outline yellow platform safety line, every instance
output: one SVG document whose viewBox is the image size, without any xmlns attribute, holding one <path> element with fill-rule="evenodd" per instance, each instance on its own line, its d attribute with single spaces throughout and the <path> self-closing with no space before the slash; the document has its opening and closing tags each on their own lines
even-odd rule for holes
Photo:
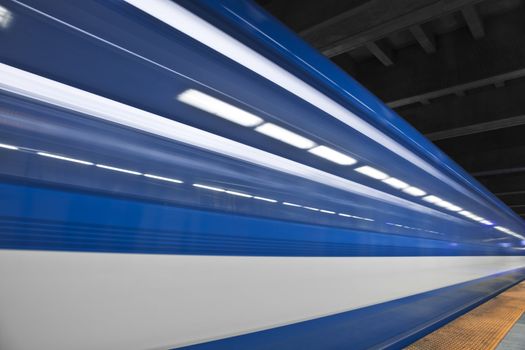
<svg viewBox="0 0 525 350">
<path fill-rule="evenodd" d="M 405 349 L 412 350 L 491 350 L 495 349 L 512 327 L 520 318 L 525 311 L 525 282 L 522 282 L 446 325 L 414 343 Z"/>
</svg>

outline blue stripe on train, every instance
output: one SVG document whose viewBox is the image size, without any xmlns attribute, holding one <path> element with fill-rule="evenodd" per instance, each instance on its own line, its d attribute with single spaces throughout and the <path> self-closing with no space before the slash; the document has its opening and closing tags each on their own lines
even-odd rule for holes
<svg viewBox="0 0 525 350">
<path fill-rule="evenodd" d="M 179 207 L 127 198 L 120 198 L 82 192 L 9 183 L 0 183 L 0 249 L 15 249 L 170 254 L 266 256 L 386 256 L 521 255 L 521 251 L 495 246 L 467 244 L 454 244 L 450 242 L 306 224 Z"/>
<path fill-rule="evenodd" d="M 257 332 L 181 348 L 187 350 L 267 350 L 282 349 L 291 350 L 384 349 L 400 349 L 429 333 L 525 279 L 525 267 L 516 270 L 403 298 L 396 300 L 334 315 Z"/>
</svg>

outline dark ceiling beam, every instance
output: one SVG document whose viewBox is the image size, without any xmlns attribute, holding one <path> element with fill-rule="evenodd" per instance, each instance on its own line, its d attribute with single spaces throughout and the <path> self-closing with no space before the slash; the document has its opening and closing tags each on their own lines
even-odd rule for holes
<svg viewBox="0 0 525 350">
<path fill-rule="evenodd" d="M 504 89 L 489 87 L 470 92 L 461 96 L 451 95 L 434 100 L 429 105 L 415 104 L 405 106 L 396 110 L 402 117 L 424 134 L 430 134 L 467 127 L 481 123 L 487 123 L 496 122 L 503 119 L 510 119 L 518 116 L 525 115 L 525 98 L 522 97 L 525 90 L 525 78 L 508 83 Z M 442 139 L 435 136 L 435 140 Z"/>
<path fill-rule="evenodd" d="M 422 48 L 427 54 L 431 54 L 436 52 L 436 47 L 435 43 L 434 36 L 423 29 L 421 25 L 412 25 L 409 29 L 412 34 Z"/>
<path fill-rule="evenodd" d="M 525 172 L 525 167 L 517 167 L 515 168 L 510 168 L 502 169 L 490 170 L 486 171 L 472 172 L 471 175 L 477 177 L 482 177 L 491 176 L 504 175 L 516 173 L 520 173 Z"/>
<path fill-rule="evenodd" d="M 355 78 L 384 101 L 391 102 L 392 106 L 396 107 L 425 100 L 429 100 L 450 94 L 459 95 L 467 90 L 490 84 L 508 82 L 504 79 L 513 79 L 517 76 L 522 76 L 525 68 L 525 46 L 523 40 L 525 33 L 523 22 L 525 15 L 525 6 L 513 11 L 485 19 L 486 34 L 482 42 L 473 40 L 469 31 L 465 27 L 439 36 L 439 49 L 433 55 L 428 55 L 415 45 L 396 50 L 396 64 L 389 67 L 379 66 L 375 60 L 365 60 L 360 63 L 358 73 Z"/>
<path fill-rule="evenodd" d="M 480 18 L 478 13 L 474 5 L 468 5 L 462 9 L 462 13 L 465 20 L 472 34 L 475 39 L 479 39 L 483 37 L 485 33 L 482 21 Z"/>
<path fill-rule="evenodd" d="M 514 198 L 513 196 L 525 194 L 525 173 L 520 173 L 505 174 L 500 176 L 478 177 L 477 179 L 492 192 L 496 195 L 502 197 L 510 197 Z M 508 205 L 520 205 L 525 204 L 525 200 L 521 202 L 513 202 Z"/>
<path fill-rule="evenodd" d="M 325 55 L 331 57 L 350 51 L 371 41 L 376 41 L 398 31 L 408 29 L 412 26 L 421 24 L 450 13 L 459 11 L 466 6 L 475 4 L 481 0 L 396 0 L 396 5 L 392 6 L 392 0 L 372 0 L 364 5 L 350 10 L 301 32 L 299 34 Z"/>
<path fill-rule="evenodd" d="M 482 183 L 494 191 L 502 192 L 525 188 L 525 176 L 525 145 L 521 145 L 506 147 L 500 146 L 501 139 L 493 139 L 489 136 L 486 141 L 480 140 L 465 142 L 465 140 L 460 139 L 449 145 L 440 145 L 444 151 L 467 171 L 472 175 L 476 176 Z M 507 136 L 509 143 L 525 143 L 519 139 L 518 133 Z"/>
<path fill-rule="evenodd" d="M 525 125 L 525 115 L 515 116 L 517 117 L 506 118 L 489 122 L 479 123 L 457 128 L 450 129 L 426 134 L 424 135 L 429 139 L 434 141 L 463 136 L 479 133 L 495 130 L 516 126 L 521 125 Z"/>
<path fill-rule="evenodd" d="M 495 195 L 500 196 L 507 196 L 514 195 L 525 194 L 525 190 L 519 190 L 517 191 L 499 192 L 494 193 Z"/>
<path fill-rule="evenodd" d="M 396 108 L 415 103 L 424 103 L 421 101 L 427 101 L 438 98 L 443 96 L 455 94 L 456 95 L 464 93 L 469 90 L 491 85 L 495 85 L 499 83 L 519 78 L 525 77 L 525 68 L 524 68 L 513 71 L 496 75 L 462 84 L 456 85 L 433 91 L 432 91 L 417 95 L 403 98 L 398 100 L 387 102 L 387 105 L 392 108 Z"/>
<path fill-rule="evenodd" d="M 385 45 L 380 43 L 381 42 L 374 42 L 372 41 L 367 43 L 366 42 L 365 46 L 383 65 L 388 66 L 392 65 L 393 63 L 392 53 L 390 49 Z"/>
</svg>

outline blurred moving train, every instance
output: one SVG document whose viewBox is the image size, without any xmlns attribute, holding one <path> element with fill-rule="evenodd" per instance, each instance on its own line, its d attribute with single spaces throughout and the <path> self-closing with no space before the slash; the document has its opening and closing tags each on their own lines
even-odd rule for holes
<svg viewBox="0 0 525 350">
<path fill-rule="evenodd" d="M 0 349 L 6 349 L 332 349 L 400 348 L 525 278 L 525 222 L 375 97 L 250 1 L 91 0 L 0 0 Z"/>
</svg>

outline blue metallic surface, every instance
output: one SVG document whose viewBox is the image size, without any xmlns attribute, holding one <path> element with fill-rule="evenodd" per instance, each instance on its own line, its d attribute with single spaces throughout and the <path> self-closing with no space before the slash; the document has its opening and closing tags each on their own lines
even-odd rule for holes
<svg viewBox="0 0 525 350">
<path fill-rule="evenodd" d="M 259 218 L 164 205 L 128 199 L 120 199 L 77 192 L 52 189 L 43 189 L 27 185 L 2 184 L 0 189 L 5 207 L 0 222 L 0 227 L 3 233 L 0 237 L 0 249 L 42 249 L 51 250 L 140 253 L 216 255 L 277 256 L 399 256 L 514 255 L 516 251 L 506 247 L 469 244 L 452 245 L 445 241 L 377 233 L 354 229 L 339 229 L 322 226 Z"/>
<path fill-rule="evenodd" d="M 382 183 L 269 138 L 176 101 L 175 96 L 187 88 L 197 88 L 302 134 L 317 142 L 343 150 L 357 159 L 359 163 L 377 166 L 393 175 L 516 231 L 523 230 L 523 222 L 439 151 L 373 96 L 250 3 L 240 2 L 183 2 L 181 3 L 305 80 L 429 162 L 461 186 L 461 192 L 433 177 L 396 154 L 255 73 L 123 2 L 19 1 L 1 0 L 1 4 L 12 11 L 15 19 L 9 30 L 0 32 L 2 62 L 190 125 L 415 202 L 420 201 Z M 93 190 L 121 196 L 131 195 L 164 202 L 293 221 L 444 240 L 452 244 L 471 243 L 494 246 L 500 243 L 520 246 L 519 240 L 461 217 L 453 221 L 442 220 L 361 196 L 354 195 L 274 171 L 207 153 L 201 150 L 109 125 L 50 107 L 3 94 L 1 141 L 40 151 L 64 153 L 63 145 L 69 145 L 67 154 L 80 158 L 148 171 L 155 171 L 190 182 L 204 181 L 250 192 L 259 191 L 262 196 L 373 218 L 375 222 L 363 222 L 302 212 L 294 208 L 249 202 L 244 199 L 205 195 L 180 189 L 168 199 L 165 185 L 160 189 L 155 185 L 137 189 L 149 180 L 128 178 L 121 174 L 96 173 L 67 164 L 1 151 L 6 160 L 2 168 L 5 175 Z M 386 223 L 396 223 L 410 228 L 399 228 Z"/>
</svg>

